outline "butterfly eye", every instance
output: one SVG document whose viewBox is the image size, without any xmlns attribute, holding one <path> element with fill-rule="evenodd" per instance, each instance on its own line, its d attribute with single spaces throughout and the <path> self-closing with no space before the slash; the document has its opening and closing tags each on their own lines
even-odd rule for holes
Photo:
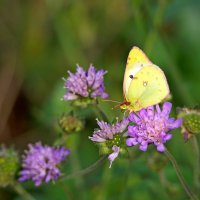
<svg viewBox="0 0 200 200">
<path fill-rule="evenodd" d="M 133 79 L 133 75 L 129 75 L 130 78 Z"/>
</svg>

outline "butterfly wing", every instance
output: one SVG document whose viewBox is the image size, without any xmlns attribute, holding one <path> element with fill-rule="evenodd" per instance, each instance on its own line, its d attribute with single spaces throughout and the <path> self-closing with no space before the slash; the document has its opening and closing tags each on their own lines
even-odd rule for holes
<svg viewBox="0 0 200 200">
<path fill-rule="evenodd" d="M 170 93 L 167 81 L 163 71 L 157 66 L 152 64 L 151 65 L 147 65 L 142 67 L 135 75 L 135 78 L 131 80 L 130 87 L 129 85 L 127 96 L 127 101 L 130 102 L 129 110 L 133 111 L 137 111 L 143 108 L 159 103 L 166 98 Z"/>
<path fill-rule="evenodd" d="M 125 100 L 127 100 L 128 91 L 131 81 L 132 81 L 130 77 L 129 77 L 130 75 L 134 77 L 136 73 L 140 70 L 142 66 L 148 64 L 152 64 L 151 62 L 145 54 L 141 49 L 135 46 L 134 46 L 129 53 L 127 61 L 126 68 L 124 76 L 123 89 Z"/>
</svg>

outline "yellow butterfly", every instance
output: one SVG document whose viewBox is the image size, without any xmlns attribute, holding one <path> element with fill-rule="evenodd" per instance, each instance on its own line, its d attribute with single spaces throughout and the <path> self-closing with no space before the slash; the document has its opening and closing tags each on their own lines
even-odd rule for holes
<svg viewBox="0 0 200 200">
<path fill-rule="evenodd" d="M 124 97 L 125 101 L 119 105 L 121 109 L 127 109 L 132 112 L 132 111 L 136 112 L 142 109 L 159 103 L 165 99 L 170 95 L 170 90 L 164 73 L 159 67 L 152 63 L 141 49 L 137 47 L 133 47 L 130 52 L 128 56 L 124 78 L 123 87 Z"/>
</svg>

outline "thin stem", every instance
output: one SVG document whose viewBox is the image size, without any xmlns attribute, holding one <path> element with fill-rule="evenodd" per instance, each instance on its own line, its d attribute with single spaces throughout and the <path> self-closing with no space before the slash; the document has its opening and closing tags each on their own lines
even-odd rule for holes
<svg viewBox="0 0 200 200">
<path fill-rule="evenodd" d="M 195 154 L 196 160 L 194 168 L 194 191 L 197 192 L 198 192 L 199 180 L 200 170 L 199 172 L 200 164 L 200 155 L 198 142 L 196 136 L 193 136 L 192 138 Z"/>
<path fill-rule="evenodd" d="M 187 194 L 191 199 L 192 200 L 197 200 L 197 198 L 190 189 L 183 176 L 177 163 L 176 160 L 170 152 L 169 152 L 166 148 L 165 153 L 167 157 L 171 162 L 174 168 L 179 180 L 180 181 L 182 186 Z"/>
<path fill-rule="evenodd" d="M 25 200 L 35 200 L 35 198 L 29 193 L 24 189 L 22 185 L 16 182 L 12 184 L 12 187 L 16 192 L 17 193 Z"/>
<path fill-rule="evenodd" d="M 93 171 L 97 168 L 102 164 L 103 164 L 105 160 L 107 157 L 107 155 L 103 156 L 93 164 L 86 168 L 71 174 L 64 176 L 63 176 L 58 180 L 61 181 L 67 180 L 75 178 L 79 176 L 83 176 L 88 174 Z"/>
</svg>

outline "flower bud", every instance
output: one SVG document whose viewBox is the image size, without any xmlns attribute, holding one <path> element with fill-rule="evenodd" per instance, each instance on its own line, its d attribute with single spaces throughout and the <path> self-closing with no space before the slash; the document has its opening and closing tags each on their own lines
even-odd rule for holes
<svg viewBox="0 0 200 200">
<path fill-rule="evenodd" d="M 193 109 L 183 108 L 178 110 L 178 117 L 181 117 L 183 121 L 182 128 L 182 133 L 184 136 L 184 138 L 186 141 L 193 135 L 200 133 L 200 111 L 197 109 Z"/>
<path fill-rule="evenodd" d="M 14 149 L 10 148 L 11 149 L 6 149 L 3 145 L 0 150 L 0 186 L 2 187 L 6 187 L 8 185 L 13 183 L 16 172 L 18 168 L 19 162 L 18 156 Z"/>
<path fill-rule="evenodd" d="M 84 122 L 78 118 L 74 116 L 67 115 L 63 115 L 60 119 L 59 122 L 59 126 L 63 129 L 61 130 L 65 131 L 63 132 L 68 134 L 81 131 L 84 127 Z"/>
</svg>

